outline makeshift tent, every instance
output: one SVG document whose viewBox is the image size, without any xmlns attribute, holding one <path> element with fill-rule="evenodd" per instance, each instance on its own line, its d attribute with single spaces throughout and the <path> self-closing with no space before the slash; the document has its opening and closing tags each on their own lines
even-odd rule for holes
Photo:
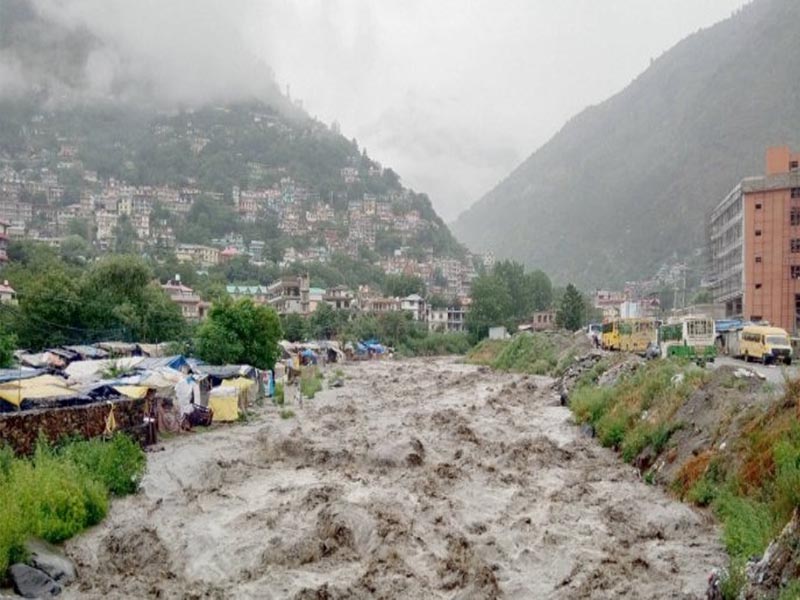
<svg viewBox="0 0 800 600">
<path fill-rule="evenodd" d="M 132 371 L 140 363 L 144 360 L 142 357 L 127 357 L 116 359 L 94 360 L 78 361 L 71 363 L 64 371 L 72 382 L 87 383 L 104 379 L 104 373 L 114 370 L 117 371 Z"/>
<path fill-rule="evenodd" d="M 243 377 L 233 379 L 225 380 L 221 383 L 221 387 L 235 387 L 239 392 L 239 408 L 244 411 L 248 408 L 250 404 L 255 402 L 257 394 L 257 385 L 253 380 Z"/>
<path fill-rule="evenodd" d="M 318 361 L 317 356 L 314 351 L 310 349 L 306 349 L 301 352 L 301 356 L 304 360 L 305 364 L 312 364 L 316 365 Z"/>
<path fill-rule="evenodd" d="M 212 389 L 209 395 L 208 407 L 213 411 L 213 421 L 226 422 L 236 421 L 239 416 L 239 389 L 232 386 L 225 386 Z"/>
<path fill-rule="evenodd" d="M 0 398 L 18 407 L 25 400 L 46 398 L 67 397 L 77 396 L 79 394 L 68 387 L 64 379 L 50 375 L 42 375 L 37 377 L 0 384 Z"/>
<path fill-rule="evenodd" d="M 114 390 L 125 396 L 129 398 L 136 399 L 140 399 L 145 398 L 150 389 L 145 386 L 122 385 L 118 386 L 114 386 Z"/>
<path fill-rule="evenodd" d="M 147 370 L 154 370 L 166 367 L 178 371 L 189 370 L 189 364 L 184 356 L 180 355 L 171 355 L 173 356 L 164 357 L 146 358 L 137 365 L 137 368 Z"/>
</svg>

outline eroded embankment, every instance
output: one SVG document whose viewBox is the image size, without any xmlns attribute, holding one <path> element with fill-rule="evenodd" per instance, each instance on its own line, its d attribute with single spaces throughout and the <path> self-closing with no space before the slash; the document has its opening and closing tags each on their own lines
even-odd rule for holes
<svg viewBox="0 0 800 600">
<path fill-rule="evenodd" d="M 576 430 L 547 379 L 496 373 L 442 359 L 430 361 L 375 362 L 348 366 L 345 388 L 324 392 L 295 410 L 297 417 L 282 421 L 271 407 L 255 422 L 171 441 L 162 452 L 151 454 L 142 494 L 115 503 L 107 522 L 68 545 L 80 569 L 81 580 L 66 592 L 68 597 L 245 597 L 346 598 L 396 597 L 485 598 L 701 598 L 709 569 L 724 562 L 716 531 L 702 514 L 641 482 L 635 470 Z"/>
</svg>

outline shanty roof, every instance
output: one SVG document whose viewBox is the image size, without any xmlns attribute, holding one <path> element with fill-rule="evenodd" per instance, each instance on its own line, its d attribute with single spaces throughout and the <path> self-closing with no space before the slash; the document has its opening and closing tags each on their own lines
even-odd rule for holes
<svg viewBox="0 0 800 600">
<path fill-rule="evenodd" d="M 95 346 L 85 345 L 73 345 L 71 346 L 64 346 L 64 348 L 77 354 L 86 359 L 102 359 L 107 357 L 108 353 L 104 350 Z"/>
<path fill-rule="evenodd" d="M 52 375 L 41 375 L 41 376 L 9 382 L 0 385 L 0 399 L 4 400 L 18 407 L 23 400 L 31 399 L 76 396 L 79 394 L 67 386 L 65 380 Z"/>
<path fill-rule="evenodd" d="M 240 375 L 247 375 L 251 374 L 254 368 L 249 365 L 198 365 L 193 369 L 197 372 L 222 379 L 227 379 L 234 378 Z"/>
<path fill-rule="evenodd" d="M 181 355 L 174 355 L 172 356 L 157 358 L 146 358 L 137 364 L 137 369 L 151 370 L 166 367 L 177 370 L 189 365 L 185 357 Z"/>
</svg>

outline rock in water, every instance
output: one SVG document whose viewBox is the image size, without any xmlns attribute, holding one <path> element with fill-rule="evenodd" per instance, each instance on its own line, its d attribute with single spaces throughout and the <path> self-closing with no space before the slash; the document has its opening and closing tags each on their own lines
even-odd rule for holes
<svg viewBox="0 0 800 600">
<path fill-rule="evenodd" d="M 24 564 L 19 563 L 11 566 L 9 573 L 16 593 L 26 598 L 51 598 L 61 594 L 61 587 L 49 576 L 44 572 Z"/>
<path fill-rule="evenodd" d="M 42 571 L 55 581 L 63 585 L 68 585 L 76 579 L 76 570 L 74 565 L 63 553 L 60 549 L 41 540 L 33 539 L 26 542 L 26 548 L 30 556 L 29 564 L 38 570 Z"/>
</svg>

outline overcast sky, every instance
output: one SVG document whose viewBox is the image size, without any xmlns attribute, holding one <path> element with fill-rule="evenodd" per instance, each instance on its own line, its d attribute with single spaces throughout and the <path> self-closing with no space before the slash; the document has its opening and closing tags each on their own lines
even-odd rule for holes
<svg viewBox="0 0 800 600">
<path fill-rule="evenodd" d="M 166 107 L 271 95 L 270 71 L 315 116 L 327 123 L 339 121 L 343 135 L 357 138 L 374 159 L 394 168 L 409 186 L 429 194 L 437 210 L 449 221 L 479 198 L 550 137 L 575 113 L 620 91 L 656 57 L 687 35 L 730 16 L 745 0 L 0 0 L 0 95 L 48 87 L 60 98 L 115 97 L 130 101 L 155 100 Z"/>
<path fill-rule="evenodd" d="M 325 122 L 338 121 L 344 134 L 358 139 L 374 158 L 398 170 L 406 184 L 430 194 L 436 209 L 449 221 L 486 192 L 559 129 L 569 117 L 619 91 L 648 66 L 648 62 L 691 33 L 729 17 L 745 0 L 294 0 L 262 4 L 247 25 L 247 40 L 270 62 L 282 87 L 290 83 L 292 96 L 302 99 L 306 108 Z"/>
</svg>

